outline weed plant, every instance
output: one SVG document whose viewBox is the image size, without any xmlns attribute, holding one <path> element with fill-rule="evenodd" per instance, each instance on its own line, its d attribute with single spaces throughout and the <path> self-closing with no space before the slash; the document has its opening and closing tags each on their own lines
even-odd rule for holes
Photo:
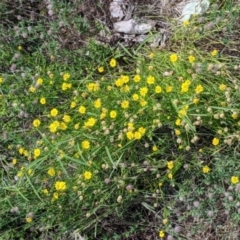
<svg viewBox="0 0 240 240">
<path fill-rule="evenodd" d="M 204 19 L 194 18 L 175 30 L 171 39 L 171 48 L 162 50 L 154 49 L 142 49 L 130 57 L 127 49 L 114 51 L 90 42 L 80 54 L 90 53 L 86 60 L 78 57 L 79 51 L 62 51 L 44 53 L 39 46 L 30 53 L 28 47 L 19 41 L 14 47 L 7 42 L 1 44 L 2 67 L 0 80 L 1 148 L 1 216 L 0 225 L 1 239 L 42 239 L 53 238 L 70 239 L 85 234 L 90 239 L 130 239 L 134 237 L 145 238 L 150 235 L 154 239 L 160 238 L 175 239 L 195 239 L 209 235 L 217 236 L 221 231 L 223 238 L 231 228 L 233 240 L 237 233 L 240 207 L 239 162 L 239 81 L 240 64 L 238 47 L 234 54 L 230 54 L 235 43 L 231 38 L 228 28 L 235 23 L 226 21 L 228 12 L 216 22 L 213 22 L 214 28 L 207 22 L 215 18 L 216 10 L 211 9 Z M 208 39 L 222 36 L 213 43 L 208 43 Z M 223 42 L 228 38 L 229 47 Z M 60 57 L 60 52 L 65 54 L 64 59 Z M 223 36 L 220 31 L 226 31 Z M 225 233 L 223 227 L 228 227 Z"/>
</svg>

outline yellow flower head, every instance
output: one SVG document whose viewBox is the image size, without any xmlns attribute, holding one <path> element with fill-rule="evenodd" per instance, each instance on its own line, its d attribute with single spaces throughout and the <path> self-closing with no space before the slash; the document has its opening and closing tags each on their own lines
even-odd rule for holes
<svg viewBox="0 0 240 240">
<path fill-rule="evenodd" d="M 43 83 L 43 79 L 42 78 L 38 78 L 37 80 L 37 84 L 40 85 L 44 84 Z"/>
<path fill-rule="evenodd" d="M 201 94 L 199 93 L 203 92 L 204 89 L 202 85 L 197 85 L 196 89 L 195 87 L 195 93 L 197 94 Z"/>
<path fill-rule="evenodd" d="M 83 149 L 87 150 L 88 149 L 90 148 L 90 142 L 87 140 L 83 140 L 85 141 L 82 141 L 81 145 Z"/>
<path fill-rule="evenodd" d="M 164 230 L 163 232 L 162 230 L 158 232 L 160 233 L 158 234 L 160 238 L 164 238 L 165 236 Z"/>
<path fill-rule="evenodd" d="M 110 118 L 115 119 L 117 116 L 117 112 L 115 110 L 111 110 L 113 111 L 110 111 Z"/>
<path fill-rule="evenodd" d="M 220 140 L 217 138 L 213 138 L 212 143 L 214 146 L 215 146 L 219 145 Z"/>
<path fill-rule="evenodd" d="M 172 170 L 174 166 L 174 162 L 172 161 L 168 161 L 167 164 L 167 168 L 171 170 L 171 168 Z"/>
<path fill-rule="evenodd" d="M 145 97 L 148 92 L 148 88 L 146 87 L 142 87 L 141 89 L 140 87 L 139 93 L 140 91 L 140 95 L 144 97 L 144 95 Z"/>
<path fill-rule="evenodd" d="M 86 112 L 86 107 L 84 106 L 80 106 L 78 110 L 80 114 L 85 114 Z"/>
<path fill-rule="evenodd" d="M 40 100 L 40 102 L 42 105 L 46 104 L 46 100 L 43 96 Z"/>
<path fill-rule="evenodd" d="M 104 72 L 104 68 L 103 67 L 99 67 L 98 70 L 99 73 L 103 73 Z"/>
<path fill-rule="evenodd" d="M 153 76 L 148 76 L 147 79 L 147 83 L 150 85 L 155 83 L 155 77 Z"/>
<path fill-rule="evenodd" d="M 192 63 L 195 61 L 195 57 L 192 55 L 191 54 L 188 58 L 189 62 Z"/>
<path fill-rule="evenodd" d="M 155 93 L 157 93 L 157 94 L 162 92 L 162 90 L 161 85 L 160 87 L 159 85 L 155 87 Z"/>
<path fill-rule="evenodd" d="M 113 57 L 110 61 L 110 63 L 109 63 L 112 68 L 116 67 L 117 63 L 117 62 Z"/>
<path fill-rule="evenodd" d="M 231 183 L 233 184 L 237 184 L 239 181 L 239 177 L 235 176 L 232 176 L 231 179 Z"/>
<path fill-rule="evenodd" d="M 52 167 L 50 167 L 47 172 L 49 176 L 50 175 L 52 177 L 54 177 L 56 173 L 54 168 Z"/>
<path fill-rule="evenodd" d="M 186 27 L 189 25 L 189 21 L 188 20 L 184 20 L 183 22 L 183 26 Z"/>
<path fill-rule="evenodd" d="M 89 171 L 85 171 L 83 175 L 84 175 L 84 179 L 86 180 L 90 180 L 92 177 L 92 173 Z"/>
<path fill-rule="evenodd" d="M 57 181 L 54 186 L 56 187 L 54 188 L 58 191 L 62 191 L 66 190 L 66 182 L 62 181 Z"/>
<path fill-rule="evenodd" d="M 41 123 L 42 122 L 38 119 L 35 119 L 33 122 L 33 126 L 35 127 L 39 127 Z"/>
<path fill-rule="evenodd" d="M 216 56 L 218 53 L 218 51 L 216 49 L 212 51 L 211 54 L 212 56 Z"/>
<path fill-rule="evenodd" d="M 92 127 L 96 124 L 96 119 L 91 117 L 91 118 L 88 119 L 84 124 L 84 126 L 85 128 Z"/>
<path fill-rule="evenodd" d="M 224 91 L 225 91 L 227 86 L 224 84 L 220 84 L 219 86 L 219 90 Z"/>
<path fill-rule="evenodd" d="M 170 61 L 173 63 L 177 61 L 178 59 L 178 55 L 176 54 L 171 54 L 170 57 Z"/>
<path fill-rule="evenodd" d="M 96 108 L 100 108 L 101 106 L 101 100 L 99 97 L 98 99 L 94 101 L 94 107 Z"/>
<path fill-rule="evenodd" d="M 207 166 L 203 166 L 202 171 L 204 172 L 202 173 L 206 173 L 210 172 L 210 168 Z"/>
<path fill-rule="evenodd" d="M 26 217 L 26 219 L 25 219 L 27 223 L 30 223 L 34 220 L 30 217 Z"/>
<path fill-rule="evenodd" d="M 34 159 L 38 158 L 40 156 L 41 152 L 42 151 L 38 148 L 36 148 L 36 150 L 35 148 L 33 152 L 34 156 L 33 155 Z"/>
<path fill-rule="evenodd" d="M 140 75 L 135 75 L 133 79 L 135 83 L 136 82 L 140 82 L 141 78 Z"/>
<path fill-rule="evenodd" d="M 152 148 L 153 152 L 155 152 L 159 149 L 158 148 L 155 144 Z"/>
<path fill-rule="evenodd" d="M 53 108 L 50 113 L 50 114 L 52 117 L 56 117 L 58 114 L 58 110 L 55 108 Z"/>
<path fill-rule="evenodd" d="M 63 76 L 63 80 L 66 81 L 70 78 L 70 74 L 68 73 L 64 73 Z"/>
<path fill-rule="evenodd" d="M 121 102 L 121 106 L 124 110 L 125 109 L 129 108 L 129 101 L 125 100 Z"/>
</svg>

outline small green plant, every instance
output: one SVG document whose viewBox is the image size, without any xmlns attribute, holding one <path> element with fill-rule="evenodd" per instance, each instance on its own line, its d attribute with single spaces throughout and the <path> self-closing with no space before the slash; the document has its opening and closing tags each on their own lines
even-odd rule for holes
<svg viewBox="0 0 240 240">
<path fill-rule="evenodd" d="M 210 36 L 218 36 L 220 30 L 229 26 L 224 20 L 218 22 L 218 31 L 208 30 L 197 18 L 185 23 L 173 33 L 171 49 L 157 50 L 139 49 L 134 57 L 125 56 L 126 51 L 115 51 L 90 41 L 83 49 L 73 50 L 65 49 L 60 51 L 55 31 L 49 39 L 48 52 L 45 47 L 31 45 L 32 51 L 19 40 L 15 46 L 5 43 L 1 49 L 3 58 L 0 79 L 0 126 L 2 138 L 0 161 L 2 165 L 1 174 L 1 213 L 0 227 L 1 237 L 5 239 L 49 238 L 69 239 L 85 235 L 90 239 L 138 239 L 151 237 L 173 239 L 195 238 L 214 230 L 217 235 L 223 225 L 235 232 L 239 223 L 239 165 L 238 161 L 239 133 L 239 83 L 237 72 L 239 73 L 239 59 L 229 56 L 215 44 L 209 44 L 205 48 L 199 43 L 207 41 Z M 66 15 L 69 11 L 71 4 L 59 3 L 60 16 Z M 211 12 L 205 17 L 210 19 L 216 14 Z M 224 224 L 218 220 L 224 215 Z M 224 44 L 221 38 L 217 44 Z M 219 229 L 213 226 L 217 221 Z"/>
</svg>

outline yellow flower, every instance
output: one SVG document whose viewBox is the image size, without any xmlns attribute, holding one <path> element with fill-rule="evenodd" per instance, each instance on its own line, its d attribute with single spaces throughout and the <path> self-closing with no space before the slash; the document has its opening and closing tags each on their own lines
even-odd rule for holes
<svg viewBox="0 0 240 240">
<path fill-rule="evenodd" d="M 156 152 L 158 149 L 156 145 L 155 144 L 152 148 L 153 152 Z"/>
<path fill-rule="evenodd" d="M 57 121 L 52 122 L 49 126 L 49 128 L 50 132 L 55 133 L 60 125 L 61 124 Z"/>
<path fill-rule="evenodd" d="M 80 106 L 78 110 L 80 114 L 85 114 L 86 112 L 86 107 L 84 106 Z"/>
<path fill-rule="evenodd" d="M 171 172 L 169 173 L 168 174 L 168 178 L 171 179 L 173 178 L 173 176 Z"/>
<path fill-rule="evenodd" d="M 188 92 L 189 88 L 190 84 L 191 86 L 191 81 L 189 80 L 187 80 L 183 82 L 181 86 L 181 93 L 185 93 Z"/>
<path fill-rule="evenodd" d="M 99 97 L 98 99 L 94 101 L 94 107 L 96 108 L 100 108 L 101 106 L 101 100 Z"/>
<path fill-rule="evenodd" d="M 132 140 L 134 137 L 134 135 L 132 131 L 127 131 L 126 134 L 126 136 L 128 140 Z"/>
<path fill-rule="evenodd" d="M 144 127 L 139 127 L 138 129 L 138 133 L 139 131 L 143 136 L 145 134 L 146 130 Z"/>
<path fill-rule="evenodd" d="M 168 161 L 167 164 L 167 168 L 171 170 L 171 168 L 172 170 L 174 166 L 174 162 L 172 161 Z"/>
<path fill-rule="evenodd" d="M 63 76 L 63 80 L 66 81 L 70 78 L 70 74 L 68 73 L 64 73 Z"/>
<path fill-rule="evenodd" d="M 68 115 L 64 115 L 62 119 L 63 119 L 64 122 L 69 123 L 71 121 L 71 117 Z"/>
<path fill-rule="evenodd" d="M 110 63 L 109 63 L 112 68 L 116 67 L 117 63 L 117 62 L 113 57 L 110 61 Z"/>
<path fill-rule="evenodd" d="M 186 27 L 189 25 L 189 21 L 188 20 L 184 20 L 183 22 L 183 26 Z"/>
<path fill-rule="evenodd" d="M 137 94 L 133 94 L 132 97 L 133 100 L 136 101 L 139 99 L 139 95 Z"/>
<path fill-rule="evenodd" d="M 111 110 L 113 111 L 110 111 L 110 118 L 115 119 L 117 115 L 117 112 L 115 110 Z"/>
<path fill-rule="evenodd" d="M 74 101 L 72 101 L 70 105 L 70 108 L 75 108 L 77 103 Z"/>
<path fill-rule="evenodd" d="M 212 143 L 215 147 L 216 146 L 219 145 L 219 141 L 221 141 L 217 138 L 213 138 Z"/>
<path fill-rule="evenodd" d="M 237 184 L 239 181 L 239 177 L 235 176 L 232 176 L 231 179 L 231 183 L 233 184 Z"/>
<path fill-rule="evenodd" d="M 175 129 L 175 133 L 178 137 L 181 133 L 182 132 L 178 129 Z"/>
<path fill-rule="evenodd" d="M 154 76 L 148 76 L 147 79 L 147 83 L 150 85 L 155 83 L 155 80 Z"/>
<path fill-rule="evenodd" d="M 227 86 L 224 84 L 220 84 L 219 86 L 219 90 L 224 91 L 225 91 Z"/>
<path fill-rule="evenodd" d="M 77 130 L 79 129 L 80 125 L 79 123 L 78 123 L 74 125 L 74 129 Z"/>
<path fill-rule="evenodd" d="M 142 134 L 138 131 L 137 130 L 134 134 L 134 138 L 137 140 L 140 140 L 142 138 Z"/>
<path fill-rule="evenodd" d="M 210 172 L 210 168 L 207 166 L 203 166 L 202 171 L 204 172 L 202 173 L 206 173 Z"/>
<path fill-rule="evenodd" d="M 146 87 L 142 87 L 141 89 L 140 87 L 139 93 L 140 91 L 140 95 L 144 97 L 144 95 L 145 97 L 148 92 L 148 88 Z"/>
<path fill-rule="evenodd" d="M 93 92 L 95 92 L 99 90 L 99 84 L 97 83 L 89 83 L 87 86 L 88 91 Z"/>
<path fill-rule="evenodd" d="M 15 158 L 13 159 L 12 160 L 12 164 L 15 165 L 17 164 L 17 159 Z"/>
<path fill-rule="evenodd" d="M 32 86 L 30 86 L 29 91 L 33 93 L 36 91 L 36 88 Z"/>
<path fill-rule="evenodd" d="M 85 128 L 92 127 L 95 125 L 96 121 L 96 119 L 94 118 L 89 118 L 84 124 L 84 126 Z"/>
<path fill-rule="evenodd" d="M 211 54 L 212 56 L 216 56 L 218 53 L 218 51 L 216 49 L 212 51 Z"/>
<path fill-rule="evenodd" d="M 89 149 L 90 147 L 90 142 L 87 140 L 83 140 L 85 141 L 82 141 L 81 145 L 83 149 Z"/>
<path fill-rule="evenodd" d="M 83 175 L 84 175 L 84 179 L 86 180 L 90 180 L 92 177 L 92 173 L 89 171 L 85 171 Z"/>
<path fill-rule="evenodd" d="M 121 80 L 122 78 L 123 83 L 125 83 L 125 84 L 129 82 L 129 76 L 125 75 L 121 75 Z"/>
<path fill-rule="evenodd" d="M 50 175 L 52 177 L 54 177 L 56 173 L 54 168 L 52 167 L 50 167 L 47 172 L 49 176 Z"/>
<path fill-rule="evenodd" d="M 104 72 L 104 68 L 103 67 L 99 67 L 98 70 L 99 73 L 103 73 Z"/>
<path fill-rule="evenodd" d="M 59 197 L 58 193 L 56 192 L 53 193 L 52 201 L 57 200 Z"/>
<path fill-rule="evenodd" d="M 195 57 L 192 55 L 191 54 L 188 58 L 189 62 L 192 63 L 195 61 Z"/>
<path fill-rule="evenodd" d="M 171 54 L 170 57 L 170 61 L 173 63 L 177 61 L 178 59 L 178 55 L 176 54 Z"/>
<path fill-rule="evenodd" d="M 40 102 L 42 105 L 46 104 L 46 100 L 43 96 L 40 100 Z"/>
<path fill-rule="evenodd" d="M 71 88 L 73 86 L 71 85 L 73 84 L 69 83 L 64 82 L 64 84 L 63 82 L 61 87 L 63 91 L 67 91 L 66 90 Z"/>
<path fill-rule="evenodd" d="M 151 59 L 154 57 L 154 53 L 150 53 L 149 56 L 150 60 Z"/>
<path fill-rule="evenodd" d="M 129 101 L 125 100 L 121 102 L 121 106 L 124 110 L 125 109 L 129 108 Z"/>
<path fill-rule="evenodd" d="M 66 183 L 63 181 L 57 181 L 54 186 L 56 187 L 54 188 L 58 191 L 64 191 L 66 188 Z"/>
<path fill-rule="evenodd" d="M 41 123 L 42 122 L 38 119 L 35 119 L 33 122 L 33 126 L 35 127 L 39 127 Z"/>
<path fill-rule="evenodd" d="M 140 82 L 141 78 L 140 75 L 135 75 L 133 79 L 135 82 Z"/>
<path fill-rule="evenodd" d="M 22 46 L 20 44 L 18 47 L 19 52 L 20 51 L 22 50 Z"/>
<path fill-rule="evenodd" d="M 20 147 L 18 150 L 20 155 L 21 154 L 22 155 L 24 151 L 24 148 Z"/>
<path fill-rule="evenodd" d="M 26 217 L 26 219 L 25 219 L 27 223 L 30 223 L 34 220 L 30 217 Z"/>
<path fill-rule="evenodd" d="M 237 119 L 238 117 L 238 113 L 237 112 L 233 112 L 231 116 L 233 119 Z"/>
<path fill-rule="evenodd" d="M 44 84 L 43 83 L 43 79 L 42 78 L 38 78 L 37 80 L 37 84 L 40 85 Z"/>
<path fill-rule="evenodd" d="M 3 83 L 3 79 L 4 78 L 0 77 L 0 84 Z"/>
<path fill-rule="evenodd" d="M 160 233 L 158 234 L 160 238 L 164 238 L 165 236 L 164 230 L 163 232 L 162 230 L 158 232 Z"/>
<path fill-rule="evenodd" d="M 187 115 L 187 111 L 186 108 L 181 108 L 183 109 L 179 110 L 178 115 L 181 119 L 182 118 L 186 116 Z"/>
<path fill-rule="evenodd" d="M 48 193 L 50 192 L 46 189 L 43 189 L 43 193 L 46 195 L 50 194 Z"/>
<path fill-rule="evenodd" d="M 195 93 L 197 94 L 201 94 L 199 93 L 203 92 L 204 89 L 202 85 L 197 85 L 196 89 L 195 87 Z"/>
<path fill-rule="evenodd" d="M 146 101 L 143 99 L 140 100 L 140 105 L 143 107 L 147 105 L 147 101 Z"/>
<path fill-rule="evenodd" d="M 56 117 L 58 114 L 58 110 L 55 108 L 53 108 L 50 113 L 50 114 L 52 117 Z"/>
<path fill-rule="evenodd" d="M 42 151 L 38 148 L 36 148 L 36 150 L 35 148 L 33 152 L 34 156 L 33 155 L 34 159 L 38 158 L 40 156 L 41 152 Z"/>
<path fill-rule="evenodd" d="M 166 218 L 162 220 L 162 221 L 165 226 L 168 222 L 168 219 Z"/>
<path fill-rule="evenodd" d="M 181 125 L 181 119 L 178 118 L 175 122 L 176 125 L 179 126 Z"/>
<path fill-rule="evenodd" d="M 162 91 L 161 85 L 160 87 L 159 85 L 155 87 L 155 93 L 161 93 Z"/>
<path fill-rule="evenodd" d="M 166 89 L 167 94 L 168 93 L 172 92 L 173 88 L 173 86 L 167 86 Z"/>
<path fill-rule="evenodd" d="M 199 100 L 198 98 L 194 98 L 193 101 L 194 104 L 196 104 L 200 101 Z"/>
</svg>

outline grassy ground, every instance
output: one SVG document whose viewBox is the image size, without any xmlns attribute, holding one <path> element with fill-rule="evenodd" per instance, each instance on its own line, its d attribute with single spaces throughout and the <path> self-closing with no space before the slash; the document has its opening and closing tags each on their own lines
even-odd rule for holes
<svg viewBox="0 0 240 240">
<path fill-rule="evenodd" d="M 94 40 L 94 34 L 102 27 L 87 15 L 87 1 L 55 1 L 49 2 L 2 1 L 0 9 L 1 28 L 0 35 L 0 125 L 1 141 L 0 150 L 1 178 L 0 239 L 193 239 L 239 239 L 240 185 L 239 141 L 240 137 L 239 83 L 240 67 L 240 30 L 239 3 L 227 0 L 212 3 L 208 12 L 199 17 L 194 17 L 181 27 L 172 22 L 172 33 L 165 49 L 150 49 L 146 46 L 138 50 L 98 45 Z M 104 6 L 100 4 L 91 12 L 106 14 Z"/>
</svg>

